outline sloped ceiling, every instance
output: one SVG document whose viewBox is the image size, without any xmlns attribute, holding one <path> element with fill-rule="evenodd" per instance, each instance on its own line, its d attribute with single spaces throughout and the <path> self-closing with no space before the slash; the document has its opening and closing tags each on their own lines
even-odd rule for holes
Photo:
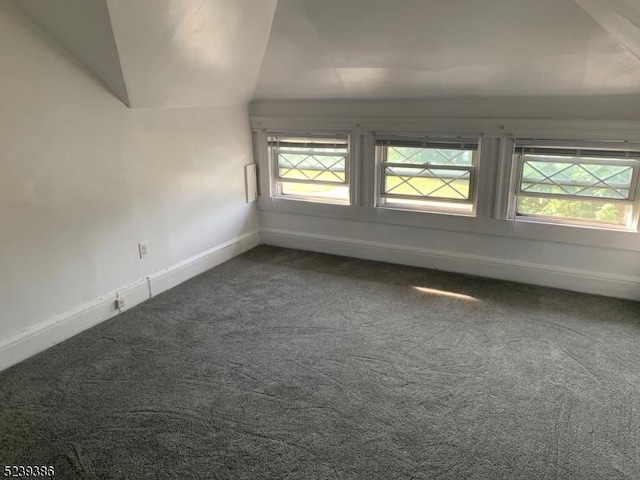
<svg viewBox="0 0 640 480">
<path fill-rule="evenodd" d="M 14 4 L 30 17 L 38 26 L 52 37 L 68 51 L 83 63 L 121 100 L 128 105 L 129 101 L 126 85 L 122 73 L 119 56 L 111 25 L 108 9 L 105 0 L 13 0 Z"/>
<path fill-rule="evenodd" d="M 632 53 L 640 60 L 640 3 L 636 0 L 611 0 L 607 1 L 599 0 L 573 0 L 583 9 L 624 48 L 628 49 Z"/>
<path fill-rule="evenodd" d="M 564 95 L 620 95 L 640 92 L 640 44 L 638 23 L 628 19 L 636 0 L 460 0 L 454 2 L 443 0 L 280 0 L 276 13 L 256 92 L 256 99 L 385 98 L 489 97 L 494 96 L 522 97 Z"/>
<path fill-rule="evenodd" d="M 601 97 L 618 99 L 640 95 L 640 1 L 632 0 L 189 0 L 13 0 L 21 9 L 79 59 L 124 102 L 134 108 L 201 107 L 247 102 L 252 99 L 400 99 Z"/>
<path fill-rule="evenodd" d="M 107 0 L 131 104 L 135 107 L 196 107 L 248 102 L 252 98 L 256 85 L 261 63 L 267 43 L 277 0 Z"/>
<path fill-rule="evenodd" d="M 202 107 L 246 103 L 252 98 L 266 47 L 277 0 L 13 0 L 32 20 L 87 66 L 115 95 L 132 108 Z"/>
</svg>

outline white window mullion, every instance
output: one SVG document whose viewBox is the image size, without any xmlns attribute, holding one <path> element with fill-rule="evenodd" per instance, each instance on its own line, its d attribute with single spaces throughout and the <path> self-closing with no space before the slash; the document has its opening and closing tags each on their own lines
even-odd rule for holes
<svg viewBox="0 0 640 480">
<path fill-rule="evenodd" d="M 499 143 L 498 139 L 489 137 L 482 137 L 479 142 L 479 148 L 476 154 L 480 157 L 476 164 L 475 174 L 476 178 L 472 184 L 475 190 L 473 198 L 475 206 L 475 213 L 477 218 L 486 219 L 492 216 L 493 201 L 496 183 L 497 158 Z"/>
<path fill-rule="evenodd" d="M 271 171 L 271 163 L 268 145 L 267 135 L 264 130 L 258 130 L 253 132 L 253 141 L 254 161 L 257 165 L 258 183 L 258 203 L 261 208 L 270 208 L 271 200 L 273 189 Z"/>
<path fill-rule="evenodd" d="M 377 162 L 375 150 L 374 136 L 372 132 L 359 132 L 358 139 L 359 151 L 355 162 L 359 168 L 358 173 L 359 206 L 370 208 L 374 208 L 377 191 L 376 183 L 377 179 Z"/>
<path fill-rule="evenodd" d="M 512 220 L 515 214 L 515 199 L 514 195 L 519 170 L 517 158 L 513 156 L 515 143 L 511 138 L 504 137 L 499 140 L 497 155 L 495 155 L 496 167 L 494 175 L 496 184 L 495 189 L 493 214 L 493 218 L 500 220 Z"/>
</svg>

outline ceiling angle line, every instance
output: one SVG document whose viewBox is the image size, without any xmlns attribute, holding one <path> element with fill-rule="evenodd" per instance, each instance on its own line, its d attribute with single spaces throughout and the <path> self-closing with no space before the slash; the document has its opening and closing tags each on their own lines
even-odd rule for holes
<svg viewBox="0 0 640 480">
<path fill-rule="evenodd" d="M 607 33 L 613 37 L 618 44 L 631 53 L 640 61 L 640 25 L 625 17 L 622 9 L 616 6 L 621 4 L 621 0 L 608 0 L 605 2 L 598 0 L 574 0 L 575 3 L 598 23 Z M 638 19 L 640 22 L 640 9 L 638 12 Z"/>
</svg>

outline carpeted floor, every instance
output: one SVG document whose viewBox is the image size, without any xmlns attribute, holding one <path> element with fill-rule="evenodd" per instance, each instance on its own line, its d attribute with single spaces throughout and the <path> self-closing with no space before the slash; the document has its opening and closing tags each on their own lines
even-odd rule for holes
<svg viewBox="0 0 640 480">
<path fill-rule="evenodd" d="M 639 479 L 640 471 L 640 304 L 626 301 L 406 267 L 268 247 L 260 247 L 0 374 L 0 465 L 53 465 L 60 479 L 524 479 Z"/>
</svg>

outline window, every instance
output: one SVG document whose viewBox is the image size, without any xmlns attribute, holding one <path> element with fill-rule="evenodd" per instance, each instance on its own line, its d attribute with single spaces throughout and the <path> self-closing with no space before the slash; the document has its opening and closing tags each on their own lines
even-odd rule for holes
<svg viewBox="0 0 640 480">
<path fill-rule="evenodd" d="M 607 149 L 602 148 L 603 144 L 597 144 L 598 148 L 586 144 L 585 148 L 568 147 L 558 142 L 520 141 L 516 143 L 516 156 L 518 164 L 518 178 L 516 190 L 515 216 L 552 222 L 612 228 L 635 229 L 637 224 L 637 188 L 640 163 L 640 151 L 624 150 L 624 144 L 613 144 Z"/>
<path fill-rule="evenodd" d="M 319 202 L 346 204 L 350 204 L 349 171 L 349 135 L 321 134 L 301 136 L 282 134 L 283 135 L 269 135 L 268 140 L 271 162 L 273 168 L 274 190 L 275 196 Z"/>
<path fill-rule="evenodd" d="M 376 153 L 380 167 L 380 182 L 378 200 L 378 205 L 399 208 L 428 210 L 471 215 L 475 213 L 475 204 L 478 161 L 478 139 L 465 139 L 459 138 L 439 139 L 430 137 L 400 136 L 376 136 Z"/>
</svg>

